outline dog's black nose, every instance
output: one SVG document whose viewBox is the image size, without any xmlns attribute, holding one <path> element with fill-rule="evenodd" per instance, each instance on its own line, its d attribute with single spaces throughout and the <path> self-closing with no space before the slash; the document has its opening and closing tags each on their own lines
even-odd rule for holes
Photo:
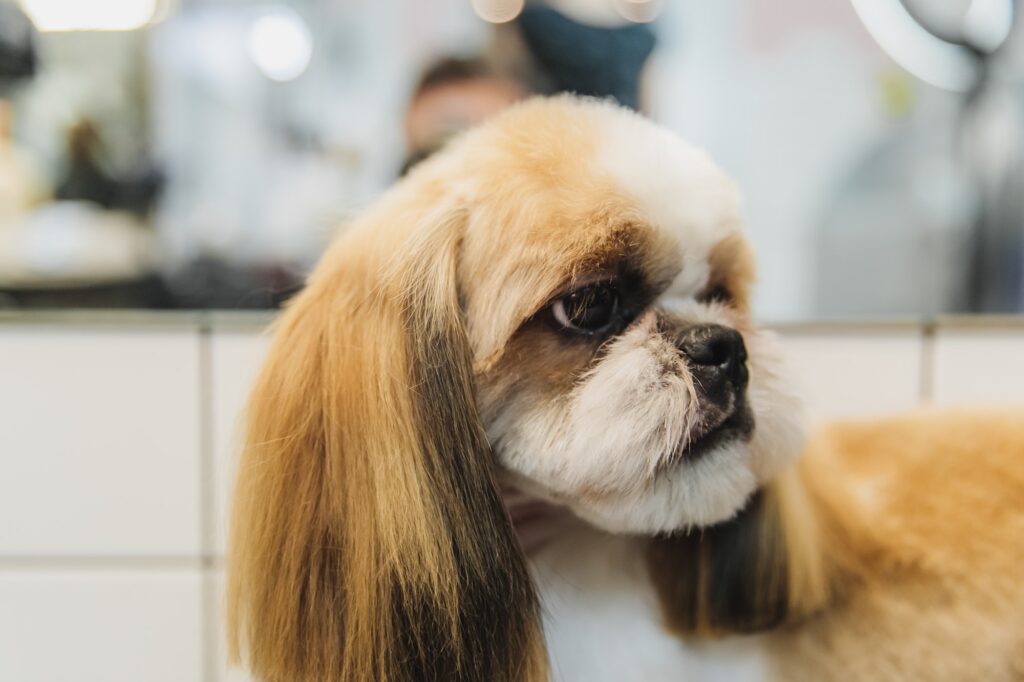
<svg viewBox="0 0 1024 682">
<path fill-rule="evenodd" d="M 712 324 L 693 326 L 686 330 L 678 343 L 678 347 L 694 365 L 714 372 L 729 380 L 738 389 L 745 388 L 748 381 L 747 355 L 742 335 L 734 329 Z"/>
</svg>

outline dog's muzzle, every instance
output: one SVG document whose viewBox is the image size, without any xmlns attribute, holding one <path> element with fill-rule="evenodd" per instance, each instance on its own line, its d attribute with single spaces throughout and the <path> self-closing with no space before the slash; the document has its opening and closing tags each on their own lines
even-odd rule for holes
<svg viewBox="0 0 1024 682">
<path fill-rule="evenodd" d="M 734 329 L 714 324 L 702 324 L 689 327 L 678 336 L 676 345 L 687 360 L 697 393 L 698 415 L 680 454 L 691 459 L 727 441 L 748 438 L 753 430 L 753 417 L 746 400 L 746 391 L 749 381 L 746 349 L 742 335 Z"/>
<path fill-rule="evenodd" d="M 691 367 L 707 397 L 717 403 L 729 402 L 745 391 L 749 380 L 747 364 L 747 354 L 742 335 L 738 331 L 720 325 L 707 324 L 692 326 L 684 332 L 677 344 L 680 350 L 690 362 Z"/>
</svg>

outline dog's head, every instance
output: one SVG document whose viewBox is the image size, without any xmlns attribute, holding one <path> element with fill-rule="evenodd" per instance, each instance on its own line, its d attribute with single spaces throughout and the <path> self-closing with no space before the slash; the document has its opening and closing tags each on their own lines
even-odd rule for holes
<svg viewBox="0 0 1024 682">
<path fill-rule="evenodd" d="M 728 520 L 799 449 L 796 409 L 780 378 L 772 340 L 753 326 L 748 305 L 754 264 L 740 224 L 736 187 L 704 154 L 639 116 L 608 104 L 562 97 L 525 103 L 461 138 L 413 171 L 337 241 L 280 322 L 270 357 L 253 395 L 236 503 L 231 564 L 231 615 L 255 668 L 269 679 L 521 679 L 544 674 L 532 587 L 498 490 L 499 477 L 606 530 L 655 535 Z"/>
<path fill-rule="evenodd" d="M 799 436 L 792 399 L 780 379 L 773 340 L 753 326 L 748 309 L 754 262 L 740 224 L 738 195 L 732 182 L 701 152 L 635 114 L 609 106 L 558 100 L 526 106 L 464 141 L 458 150 L 461 205 L 466 207 L 459 285 L 473 358 L 479 413 L 496 457 L 518 487 L 569 507 L 578 515 L 607 530 L 648 533 L 709 524 L 729 518 L 796 451 Z"/>
</svg>

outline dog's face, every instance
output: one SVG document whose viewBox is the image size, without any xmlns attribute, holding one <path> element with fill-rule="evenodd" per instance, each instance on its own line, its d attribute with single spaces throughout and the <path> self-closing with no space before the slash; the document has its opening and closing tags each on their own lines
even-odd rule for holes
<svg viewBox="0 0 1024 682">
<path fill-rule="evenodd" d="M 771 339 L 753 327 L 747 305 L 754 264 L 740 226 L 737 193 L 732 183 L 704 154 L 646 120 L 616 107 L 560 101 L 528 104 L 457 144 L 444 171 L 458 177 L 467 223 L 461 250 L 460 291 L 474 355 L 479 411 L 495 455 L 515 487 L 569 507 L 579 516 L 607 530 L 649 533 L 717 522 L 732 516 L 758 487 L 798 450 L 797 409 L 779 376 L 779 360 Z"/>
</svg>

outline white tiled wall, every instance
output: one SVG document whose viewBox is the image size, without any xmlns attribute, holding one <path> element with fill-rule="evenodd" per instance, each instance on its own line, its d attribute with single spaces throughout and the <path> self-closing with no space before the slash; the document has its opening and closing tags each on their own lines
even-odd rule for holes
<svg viewBox="0 0 1024 682">
<path fill-rule="evenodd" d="M 98 569 L 81 566 L 65 568 L 0 570 L 0 680 L 14 682 L 182 682 L 202 679 L 203 634 L 200 625 L 201 599 L 199 570 L 151 569 L 143 566 Z"/>
<path fill-rule="evenodd" d="M 225 515 L 240 411 L 269 341 L 255 328 L 195 322 L 130 329 L 115 325 L 0 324 L 0 682 L 136 682 L 245 682 L 245 673 L 226 670 L 221 627 Z M 779 327 L 792 372 L 813 420 L 880 415 L 930 402 L 942 404 L 1024 403 L 1024 324 L 991 326 L 803 325 Z"/>
<path fill-rule="evenodd" d="M 1008 404 L 1024 405 L 1024 328 L 992 330 L 980 326 L 954 329 L 939 329 L 935 337 L 933 399 L 938 404 L 951 405 Z"/>
<path fill-rule="evenodd" d="M 919 327 L 863 329 L 796 328 L 782 331 L 785 354 L 799 394 L 803 396 L 808 417 L 814 420 L 833 418 L 858 418 L 875 416 L 912 408 L 921 402 L 925 388 L 922 375 L 924 358 L 925 336 Z"/>
<path fill-rule="evenodd" d="M 200 467 L 199 344 L 197 332 L 178 330 L 119 330 L 83 329 L 72 332 L 57 326 L 0 327 L 0 440 L 3 473 L 0 477 L 0 555 L 105 555 L 196 556 L 200 550 Z"/>
</svg>

